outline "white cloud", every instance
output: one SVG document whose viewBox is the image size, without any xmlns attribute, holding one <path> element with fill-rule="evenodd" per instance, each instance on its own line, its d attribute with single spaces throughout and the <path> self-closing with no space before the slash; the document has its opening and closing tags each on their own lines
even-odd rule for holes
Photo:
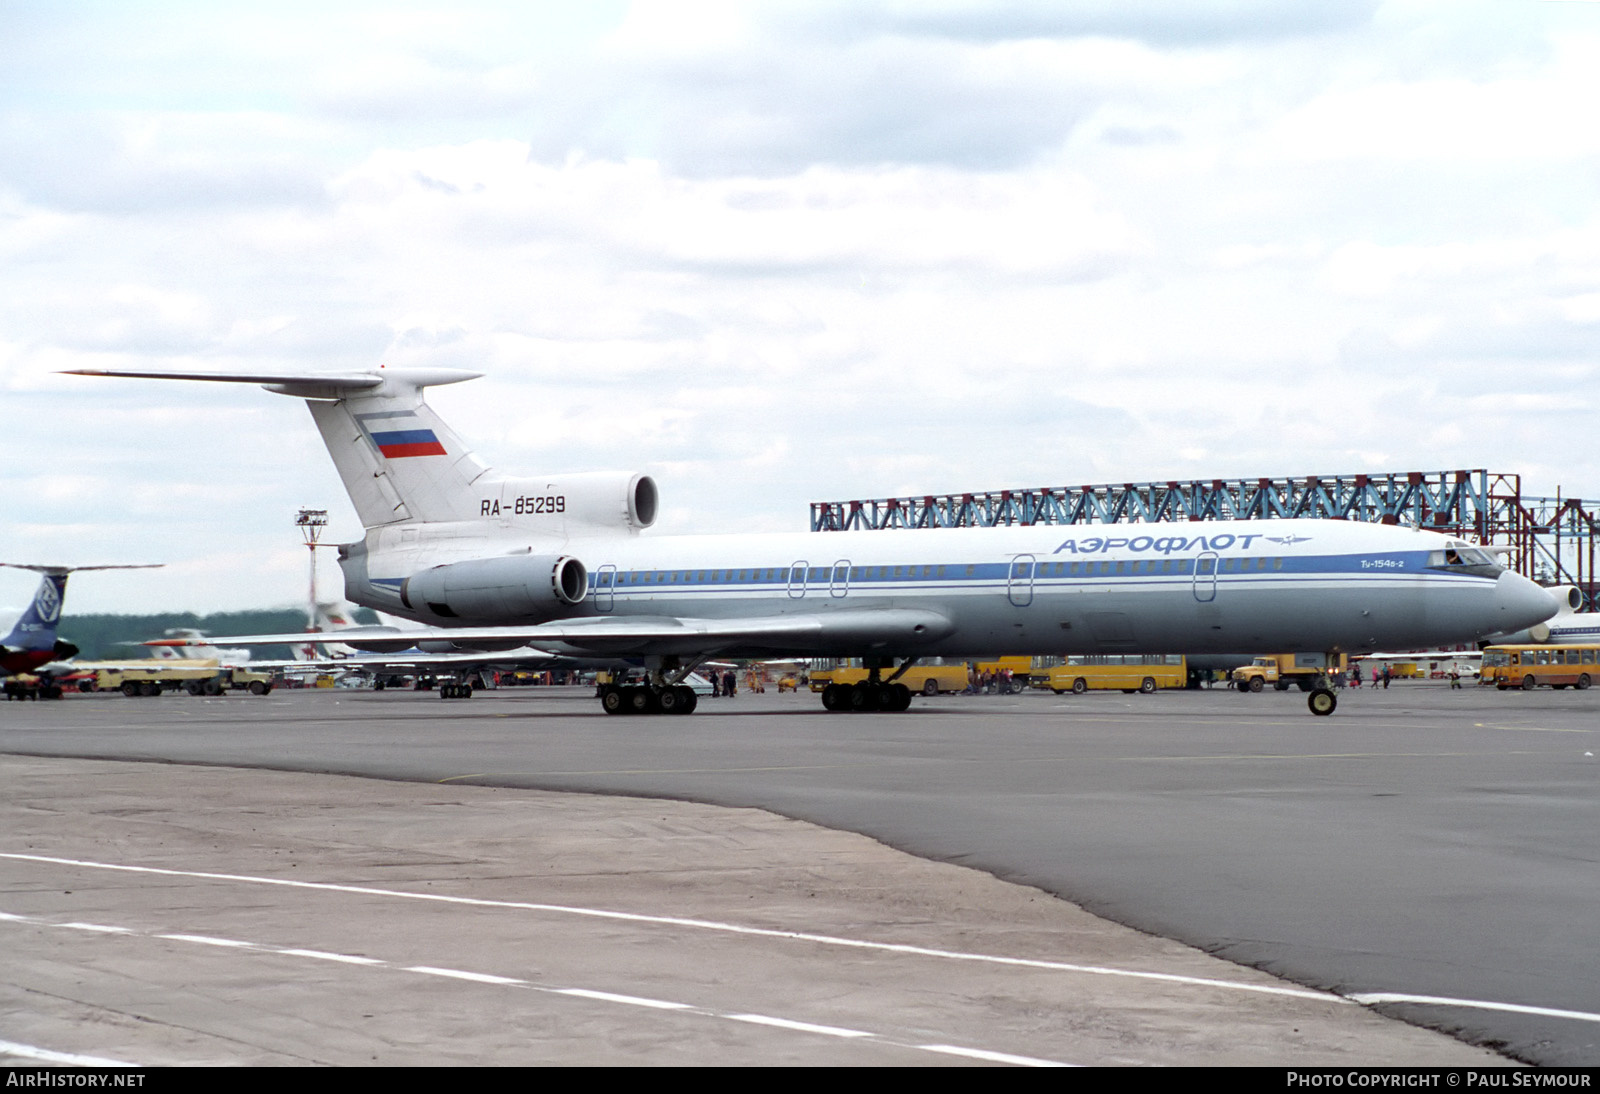
<svg viewBox="0 0 1600 1094">
<path fill-rule="evenodd" d="M 1056 483 L 1466 466 L 1524 471 L 1524 489 L 1600 493 L 1600 459 L 1586 442 L 1600 282 L 1600 223 L 1587 104 L 1600 6 L 1467 4 L 1289 5 L 1220 1 L 1210 4 L 960 5 L 312 6 L 235 17 L 225 9 L 30 16 L 0 54 L 0 390 L 9 423 L 0 444 L 0 557 L 22 561 L 172 561 L 173 568 L 76 584 L 75 608 L 233 607 L 299 602 L 304 558 L 290 521 L 301 504 L 333 509 L 335 540 L 358 531 L 302 407 L 259 391 L 54 377 L 80 367 L 362 367 L 380 360 L 477 368 L 489 377 L 429 397 L 496 464 L 529 470 L 651 468 L 663 482 L 666 524 L 680 530 L 804 528 L 809 500 Z"/>
</svg>

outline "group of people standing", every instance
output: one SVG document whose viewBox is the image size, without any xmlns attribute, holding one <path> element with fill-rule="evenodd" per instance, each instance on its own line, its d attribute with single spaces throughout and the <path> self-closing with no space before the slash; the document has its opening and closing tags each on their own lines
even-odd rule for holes
<svg viewBox="0 0 1600 1094">
<path fill-rule="evenodd" d="M 1380 668 L 1376 665 L 1372 669 L 1372 687 L 1387 689 L 1392 678 L 1392 671 L 1390 666 L 1386 664 Z M 1349 686 L 1355 688 L 1362 686 L 1362 674 L 1359 666 L 1352 665 L 1348 671 Z M 1342 684 L 1345 675 L 1339 674 L 1335 681 Z"/>
</svg>

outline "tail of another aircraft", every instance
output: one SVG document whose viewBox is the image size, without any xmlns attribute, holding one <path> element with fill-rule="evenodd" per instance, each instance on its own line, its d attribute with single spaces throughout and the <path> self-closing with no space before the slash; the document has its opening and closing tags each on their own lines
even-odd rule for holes
<svg viewBox="0 0 1600 1094">
<path fill-rule="evenodd" d="M 459 520 L 478 515 L 479 501 L 473 485 L 492 472 L 423 400 L 423 388 L 477 378 L 479 373 L 448 369 L 380 369 L 359 372 L 329 373 L 226 374 L 210 372 L 161 372 L 118 370 L 73 370 L 77 374 L 126 377 L 256 383 L 274 392 L 305 399 L 363 526 L 370 528 L 407 521 L 439 522 Z"/>
<path fill-rule="evenodd" d="M 77 647 L 57 639 L 57 629 L 60 619 L 68 576 L 74 571 L 89 570 L 155 568 L 151 565 L 112 565 L 71 567 L 67 566 L 0 563 L 1 566 L 30 570 L 42 574 L 42 579 L 32 601 L 10 632 L 0 643 L 0 654 L 6 655 L 0 665 L 6 673 L 27 670 L 47 660 L 70 658 L 78 653 Z"/>
<path fill-rule="evenodd" d="M 38 651 L 53 649 L 57 641 L 56 635 L 69 569 L 65 567 L 16 566 L 42 573 L 43 577 L 31 603 L 3 641 L 3 645 L 8 649 Z"/>
<path fill-rule="evenodd" d="M 315 621 L 312 634 L 325 635 L 357 626 L 340 603 L 320 602 L 316 604 Z M 290 647 L 294 660 L 301 661 L 319 660 L 329 657 L 344 657 L 359 653 L 355 648 L 343 643 L 322 641 L 318 642 L 306 641 Z"/>
</svg>

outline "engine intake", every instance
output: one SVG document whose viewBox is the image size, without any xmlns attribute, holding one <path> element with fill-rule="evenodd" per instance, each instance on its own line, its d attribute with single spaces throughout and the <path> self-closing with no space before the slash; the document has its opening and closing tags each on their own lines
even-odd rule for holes
<svg viewBox="0 0 1600 1094">
<path fill-rule="evenodd" d="M 517 555 L 468 561 L 437 566 L 408 578 L 401 586 L 401 601 L 410 610 L 444 619 L 487 625 L 555 618 L 583 601 L 588 591 L 588 571 L 578 559 L 568 556 Z"/>
</svg>

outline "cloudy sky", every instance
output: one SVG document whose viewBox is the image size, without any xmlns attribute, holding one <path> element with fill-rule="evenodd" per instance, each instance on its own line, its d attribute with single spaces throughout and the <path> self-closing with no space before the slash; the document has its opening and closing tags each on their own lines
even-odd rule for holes
<svg viewBox="0 0 1600 1094">
<path fill-rule="evenodd" d="M 665 531 L 804 530 L 810 500 L 1085 482 L 1472 467 L 1522 473 L 1525 491 L 1600 496 L 1595 420 L 1600 323 L 1600 4 L 1569 0 L 1131 0 L 833 3 L 144 3 L 0 0 L 0 561 L 169 563 L 167 570 L 81 575 L 68 611 L 210 610 L 287 605 L 303 599 L 305 554 L 291 520 L 300 505 L 329 508 L 334 541 L 361 530 L 300 403 L 253 388 L 63 378 L 65 368 L 356 369 L 382 362 L 470 367 L 488 375 L 429 397 L 490 463 L 513 471 L 649 469 L 662 484 Z M 0 608 L 21 607 L 32 575 L 0 570 Z"/>
</svg>

